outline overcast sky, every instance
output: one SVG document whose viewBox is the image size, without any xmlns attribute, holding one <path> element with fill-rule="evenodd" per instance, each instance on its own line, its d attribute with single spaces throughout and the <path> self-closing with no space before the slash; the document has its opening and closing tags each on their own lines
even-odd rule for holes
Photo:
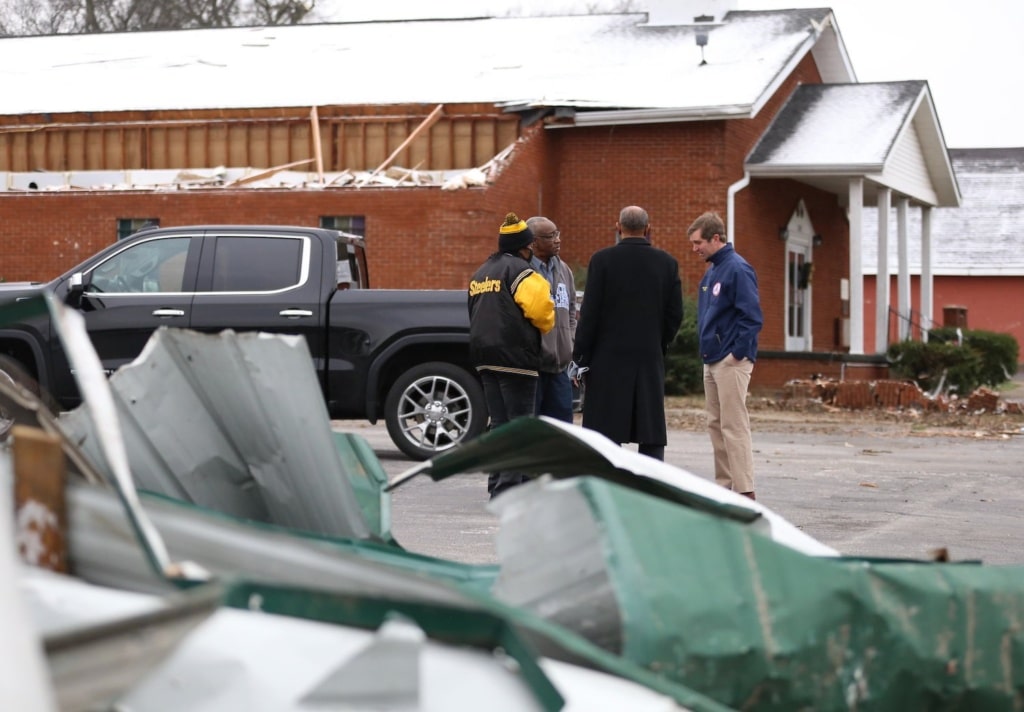
<svg viewBox="0 0 1024 712">
<path fill-rule="evenodd" d="M 1020 73 L 1024 67 L 1024 0 L 752 0 L 737 0 L 737 9 L 777 9 L 801 7 L 832 7 L 859 82 L 927 79 L 947 143 L 950 148 L 1024 147 L 1024 92 Z M 616 0 L 376 0 L 367 3 L 350 0 L 319 0 L 316 7 L 330 13 L 333 20 L 395 19 L 416 17 L 471 16 L 539 13 L 615 6 Z M 634 6 L 644 8 L 644 0 L 633 0 Z"/>
</svg>

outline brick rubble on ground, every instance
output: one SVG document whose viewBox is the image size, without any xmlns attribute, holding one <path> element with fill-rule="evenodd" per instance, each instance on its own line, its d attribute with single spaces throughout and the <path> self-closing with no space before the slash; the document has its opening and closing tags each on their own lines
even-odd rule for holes
<svg viewBox="0 0 1024 712">
<path fill-rule="evenodd" d="M 984 387 L 978 388 L 966 398 L 941 394 L 933 396 L 926 393 L 916 384 L 909 381 L 887 380 L 863 381 L 837 381 L 829 379 L 795 379 L 785 384 L 783 391 L 783 401 L 794 402 L 813 400 L 842 409 L 857 410 L 876 408 L 895 410 L 910 409 L 933 412 L 1005 413 L 1019 415 L 1024 413 L 1024 405 L 1021 401 L 1002 399 L 997 392 Z"/>
</svg>

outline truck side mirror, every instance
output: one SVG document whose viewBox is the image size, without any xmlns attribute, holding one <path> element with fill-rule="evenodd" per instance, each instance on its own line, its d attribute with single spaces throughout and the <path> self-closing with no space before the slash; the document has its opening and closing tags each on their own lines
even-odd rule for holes
<svg viewBox="0 0 1024 712">
<path fill-rule="evenodd" d="M 75 272 L 70 276 L 66 302 L 71 306 L 77 308 L 80 304 L 82 295 L 85 289 L 85 282 L 83 272 Z"/>
</svg>

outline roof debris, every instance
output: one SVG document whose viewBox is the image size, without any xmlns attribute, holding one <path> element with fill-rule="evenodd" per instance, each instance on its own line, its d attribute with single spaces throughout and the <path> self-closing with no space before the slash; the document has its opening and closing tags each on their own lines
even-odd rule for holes
<svg viewBox="0 0 1024 712">
<path fill-rule="evenodd" d="M 113 171 L 17 172 L 0 172 L 0 192 L 128 191 L 133 190 L 184 191 L 208 189 L 317 189 L 348 187 L 386 187 L 391 188 L 414 187 L 439 187 L 443 190 L 456 190 L 487 185 L 495 180 L 523 140 L 519 138 L 480 166 L 465 169 L 431 170 L 391 166 L 382 170 L 326 172 L 292 170 L 299 166 L 312 163 L 314 159 L 306 159 L 270 168 L 228 168 L 224 166 L 178 170 L 166 169 Z"/>
</svg>

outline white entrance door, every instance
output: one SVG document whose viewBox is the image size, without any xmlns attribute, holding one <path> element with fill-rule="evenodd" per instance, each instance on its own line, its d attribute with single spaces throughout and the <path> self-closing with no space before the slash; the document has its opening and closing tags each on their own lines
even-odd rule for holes
<svg viewBox="0 0 1024 712">
<path fill-rule="evenodd" d="M 790 351 L 812 351 L 811 316 L 811 278 L 813 270 L 812 255 L 812 246 L 814 231 L 804 205 L 801 200 L 788 223 L 785 256 L 786 260 L 785 317 L 785 350 Z"/>
</svg>

